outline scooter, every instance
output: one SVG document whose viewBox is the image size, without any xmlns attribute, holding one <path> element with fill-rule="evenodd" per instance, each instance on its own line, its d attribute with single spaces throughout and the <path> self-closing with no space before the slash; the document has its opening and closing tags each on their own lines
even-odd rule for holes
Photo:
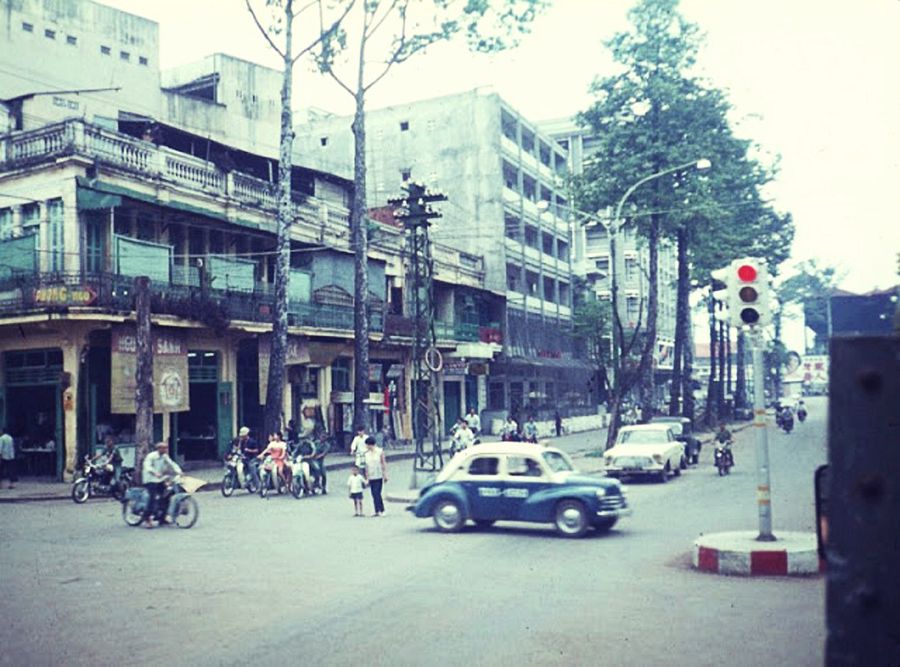
<svg viewBox="0 0 900 667">
<path fill-rule="evenodd" d="M 257 493 L 258 489 L 258 483 L 250 471 L 245 469 L 242 458 L 239 452 L 231 452 L 226 458 L 225 462 L 226 470 L 222 480 L 221 491 L 222 495 L 229 498 L 237 488 L 245 488 L 250 494 Z"/>
<path fill-rule="evenodd" d="M 167 515 L 178 528 L 188 529 L 194 526 L 199 516 L 199 507 L 192 494 L 206 482 L 197 479 L 178 476 L 166 481 L 166 489 L 159 501 L 157 509 L 151 517 L 150 492 L 144 487 L 131 487 L 127 491 L 122 502 L 122 516 L 126 524 L 133 527 L 139 526 L 149 518 L 156 519 L 162 526 Z"/>
<path fill-rule="evenodd" d="M 259 473 L 260 481 L 259 493 L 261 498 L 266 498 L 270 490 L 274 490 L 279 494 L 283 494 L 286 490 L 286 485 L 284 480 L 278 470 L 275 460 L 272 456 L 267 455 L 261 464 Z"/>
<path fill-rule="evenodd" d="M 797 417 L 800 422 L 804 422 L 807 416 L 807 409 L 800 407 L 797 412 Z"/>
<path fill-rule="evenodd" d="M 320 490 L 312 472 L 312 468 L 308 457 L 298 453 L 296 454 L 291 463 L 291 492 L 294 497 L 298 499 L 305 496 L 313 495 Z"/>
<path fill-rule="evenodd" d="M 781 417 L 781 421 L 780 425 L 784 432 L 788 434 L 793 430 L 794 422 L 793 415 L 786 411 Z"/>
<path fill-rule="evenodd" d="M 730 468 L 734 466 L 733 456 L 731 450 L 730 443 L 723 444 L 719 443 L 714 450 L 714 465 L 717 467 L 719 476 L 724 476 L 730 474 Z"/>
</svg>

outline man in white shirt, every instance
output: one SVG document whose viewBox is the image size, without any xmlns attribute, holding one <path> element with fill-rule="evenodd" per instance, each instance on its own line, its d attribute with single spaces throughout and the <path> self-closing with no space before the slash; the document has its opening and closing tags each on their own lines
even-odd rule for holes
<svg viewBox="0 0 900 667">
<path fill-rule="evenodd" d="M 476 408 L 470 408 L 468 413 L 465 418 L 467 424 L 473 435 L 473 436 L 477 436 L 479 434 L 481 426 L 480 422 L 480 418 L 475 409 Z"/>
<path fill-rule="evenodd" d="M 142 480 L 150 495 L 150 510 L 147 515 L 146 524 L 148 528 L 153 528 L 152 517 L 157 514 L 160 499 L 165 489 L 165 483 L 168 478 L 174 477 L 182 473 L 180 466 L 168 456 L 168 444 L 164 442 L 157 442 L 155 451 L 148 453 L 143 462 L 142 469 Z"/>
<path fill-rule="evenodd" d="M 8 488 L 12 489 L 17 479 L 15 468 L 15 447 L 13 438 L 4 428 L 0 427 L 0 481 L 5 477 L 8 479 Z"/>
</svg>

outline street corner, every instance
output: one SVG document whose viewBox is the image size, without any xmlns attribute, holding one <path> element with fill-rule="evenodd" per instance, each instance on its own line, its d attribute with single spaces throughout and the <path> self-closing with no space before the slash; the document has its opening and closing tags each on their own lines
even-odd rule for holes
<svg viewBox="0 0 900 667">
<path fill-rule="evenodd" d="M 818 554 L 815 533 L 788 531 L 775 531 L 775 541 L 767 542 L 758 540 L 758 531 L 734 531 L 702 535 L 693 542 L 692 565 L 694 569 L 715 574 L 738 576 L 812 576 L 820 574 L 823 570 Z"/>
</svg>

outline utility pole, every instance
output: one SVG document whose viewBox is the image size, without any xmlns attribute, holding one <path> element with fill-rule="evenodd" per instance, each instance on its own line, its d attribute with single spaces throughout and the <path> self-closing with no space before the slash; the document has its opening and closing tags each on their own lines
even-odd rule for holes
<svg viewBox="0 0 900 667">
<path fill-rule="evenodd" d="M 153 357 L 150 312 L 150 281 L 147 276 L 134 278 L 136 323 L 136 334 L 135 403 L 136 407 L 135 436 L 136 449 L 135 460 L 135 483 L 140 484 L 142 463 L 150 448 L 153 438 Z"/>
<path fill-rule="evenodd" d="M 408 267 L 407 274 L 407 301 L 412 319 L 414 336 L 413 345 L 411 389 L 412 425 L 416 450 L 413 466 L 412 488 L 417 487 L 417 472 L 435 472 L 443 466 L 441 446 L 441 424 L 438 396 L 438 374 L 442 367 L 442 358 L 437 348 L 434 326 L 433 265 L 428 229 L 432 220 L 442 217 L 428 206 L 433 202 L 446 201 L 447 197 L 441 194 L 427 193 L 425 187 L 419 184 L 409 183 L 405 198 L 389 200 L 392 205 L 399 207 L 395 217 L 402 221 L 407 232 Z"/>
</svg>

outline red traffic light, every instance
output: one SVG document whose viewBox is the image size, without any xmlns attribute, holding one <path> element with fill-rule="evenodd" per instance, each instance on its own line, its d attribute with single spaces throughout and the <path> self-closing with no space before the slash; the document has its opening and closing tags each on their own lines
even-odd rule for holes
<svg viewBox="0 0 900 667">
<path fill-rule="evenodd" d="M 757 279 L 757 269 L 753 266 L 748 264 L 744 264 L 738 267 L 737 272 L 738 278 L 743 282 L 751 282 Z"/>
</svg>

